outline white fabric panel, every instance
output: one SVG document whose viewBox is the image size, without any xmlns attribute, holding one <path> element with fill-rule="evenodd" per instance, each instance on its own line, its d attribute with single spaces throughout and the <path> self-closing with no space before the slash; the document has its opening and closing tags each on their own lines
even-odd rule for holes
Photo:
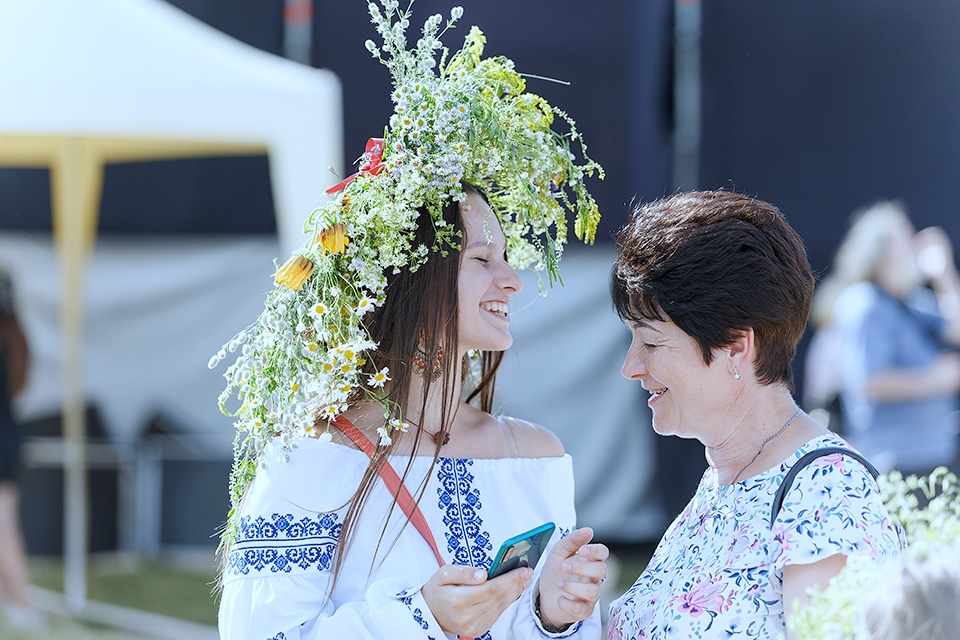
<svg viewBox="0 0 960 640">
<path fill-rule="evenodd" d="M 272 287 L 273 260 L 281 255 L 276 240 L 268 238 L 149 238 L 137 239 L 100 238 L 92 256 L 87 275 L 84 357 L 86 394 L 100 407 L 111 435 L 119 440 L 133 440 L 153 412 L 161 408 L 209 439 L 228 459 L 233 435 L 232 421 L 220 413 L 215 402 L 223 386 L 224 362 L 211 372 L 206 365 L 211 355 L 261 312 L 265 293 Z M 639 384 L 621 378 L 620 369 L 630 336 L 612 311 L 607 290 L 608 274 L 614 258 L 612 246 L 568 250 L 562 264 L 565 286 L 556 286 L 545 298 L 538 295 L 537 274 L 524 273 L 525 288 L 511 303 L 515 345 L 507 352 L 498 381 L 498 411 L 540 423 L 557 433 L 574 459 L 579 524 L 594 527 L 604 539 L 638 540 L 660 535 L 661 515 L 650 503 L 650 486 L 654 465 L 650 417 Z M 21 319 L 33 353 L 29 385 L 19 404 L 24 419 L 58 413 L 62 391 L 56 262 L 50 237 L 7 233 L 0 235 L 0 263 L 13 273 Z"/>
<path fill-rule="evenodd" d="M 256 237 L 237 239 L 176 239 L 152 237 L 140 240 L 100 239 L 89 263 L 85 296 L 84 387 L 88 399 L 99 406 L 111 436 L 120 441 L 134 440 L 151 414 L 160 408 L 205 436 L 229 459 L 233 436 L 232 421 L 220 413 L 216 400 L 223 387 L 224 364 L 212 371 L 205 366 L 211 356 L 237 331 L 251 323 L 263 308 L 263 294 L 272 287 L 273 260 L 280 252 L 275 238 Z M 51 238 L 42 236 L 0 233 L 0 262 L 12 272 L 21 322 L 30 344 L 32 357 L 28 387 L 17 403 L 23 420 L 58 413 L 62 396 L 58 277 Z"/>
</svg>

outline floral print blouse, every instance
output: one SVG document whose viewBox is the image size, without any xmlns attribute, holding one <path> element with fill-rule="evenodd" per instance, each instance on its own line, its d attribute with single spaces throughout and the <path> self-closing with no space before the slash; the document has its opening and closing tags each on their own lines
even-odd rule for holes
<svg viewBox="0 0 960 640">
<path fill-rule="evenodd" d="M 866 554 L 874 558 L 899 554 L 898 530 L 882 504 L 874 479 L 862 465 L 842 454 L 832 454 L 816 459 L 798 474 L 771 529 L 770 518 L 773 498 L 786 473 L 802 455 L 819 448 L 850 445 L 831 433 L 809 441 L 778 466 L 725 488 L 715 489 L 712 469 L 707 471 L 691 501 L 666 532 L 644 573 L 623 596 L 611 604 L 607 640 L 663 639 L 780 638 L 786 634 L 781 584 L 786 564 L 809 564 L 836 554 Z"/>
</svg>

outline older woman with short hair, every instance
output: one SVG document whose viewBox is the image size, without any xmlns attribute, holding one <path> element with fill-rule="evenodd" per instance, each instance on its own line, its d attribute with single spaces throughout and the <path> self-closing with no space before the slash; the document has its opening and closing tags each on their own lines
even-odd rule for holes
<svg viewBox="0 0 960 640">
<path fill-rule="evenodd" d="M 640 206 L 618 236 L 618 257 L 610 285 L 615 308 L 633 333 L 622 371 L 625 378 L 639 381 L 648 392 L 654 430 L 661 435 L 695 438 L 705 445 L 709 467 L 691 500 L 665 533 L 645 571 L 631 589 L 612 605 L 607 638 L 728 638 L 739 634 L 749 638 L 779 638 L 785 633 L 786 617 L 811 587 L 824 587 L 852 554 L 891 555 L 899 553 L 898 534 L 879 497 L 874 478 L 849 445 L 803 413 L 794 402 L 791 363 L 807 321 L 814 282 L 802 241 L 777 208 L 760 200 L 727 191 L 687 192 Z M 795 464 L 800 470 L 785 489 L 781 509 L 773 508 L 775 496 Z M 838 448 L 842 451 L 797 464 L 809 452 Z"/>
</svg>

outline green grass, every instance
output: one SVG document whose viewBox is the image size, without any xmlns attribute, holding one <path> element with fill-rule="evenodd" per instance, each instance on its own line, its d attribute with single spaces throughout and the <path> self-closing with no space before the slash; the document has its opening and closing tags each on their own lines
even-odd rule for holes
<svg viewBox="0 0 960 640">
<path fill-rule="evenodd" d="M 652 554 L 653 548 L 648 545 L 626 544 L 624 545 L 610 545 L 612 554 L 616 557 L 619 567 L 616 582 L 616 592 L 618 597 L 631 587 L 646 567 Z"/>
<path fill-rule="evenodd" d="M 87 580 L 87 598 L 92 601 L 103 602 L 133 608 L 214 626 L 217 620 L 217 603 L 211 592 L 214 575 L 212 567 L 204 566 L 188 569 L 169 563 L 155 561 L 141 562 L 112 558 L 100 559 L 94 558 L 88 563 Z M 63 567 L 61 559 L 31 558 L 31 577 L 34 585 L 59 592 L 63 592 Z"/>
</svg>

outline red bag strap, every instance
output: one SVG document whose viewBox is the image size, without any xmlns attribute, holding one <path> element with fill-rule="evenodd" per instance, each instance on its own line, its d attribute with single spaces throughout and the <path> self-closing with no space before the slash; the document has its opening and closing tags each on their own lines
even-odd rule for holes
<svg viewBox="0 0 960 640">
<path fill-rule="evenodd" d="M 433 551 L 440 565 L 446 564 L 438 549 L 433 535 L 418 505 L 388 460 L 383 460 L 378 469 L 378 473 L 404 513 L 420 533 Z M 360 449 L 371 458 L 375 451 L 374 445 L 365 435 L 343 416 L 339 416 L 331 423 L 348 437 Z"/>
<path fill-rule="evenodd" d="M 441 567 L 446 564 L 438 549 L 433 535 L 418 505 L 388 460 L 383 460 L 378 470 L 382 479 L 411 523 L 415 526 L 433 551 Z M 344 416 L 339 416 L 331 423 L 343 433 L 350 438 L 355 445 L 370 457 L 374 454 L 375 448 L 372 442 Z M 458 635 L 459 640 L 472 640 L 466 636 Z"/>
</svg>

